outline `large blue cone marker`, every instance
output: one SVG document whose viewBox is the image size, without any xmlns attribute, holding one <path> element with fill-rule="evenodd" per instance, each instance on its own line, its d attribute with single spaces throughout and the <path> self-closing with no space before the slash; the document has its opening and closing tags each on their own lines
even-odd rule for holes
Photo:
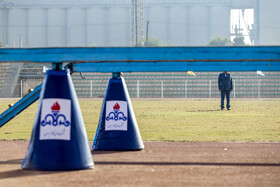
<svg viewBox="0 0 280 187">
<path fill-rule="evenodd" d="M 93 144 L 93 150 L 119 151 L 124 150 L 140 150 L 144 148 L 144 146 L 138 127 L 132 106 L 126 85 L 124 79 L 121 77 L 115 77 L 110 79 L 108 85 L 101 110 L 99 122 L 95 136 Z"/>
<path fill-rule="evenodd" d="M 22 164 L 22 169 L 47 170 L 75 170 L 91 168 L 93 163 L 86 132 L 79 105 L 72 81 L 69 72 L 65 70 L 50 70 L 46 72 L 46 76 L 42 88 L 39 105 L 33 128 L 30 142 L 25 159 Z"/>
</svg>

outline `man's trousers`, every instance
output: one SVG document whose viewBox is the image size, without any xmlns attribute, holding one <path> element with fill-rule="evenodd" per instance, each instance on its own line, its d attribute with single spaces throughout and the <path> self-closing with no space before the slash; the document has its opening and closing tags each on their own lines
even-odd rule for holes
<svg viewBox="0 0 280 187">
<path fill-rule="evenodd" d="M 230 90 L 222 90 L 221 93 L 221 109 L 225 108 L 224 107 L 224 101 L 226 95 L 227 105 L 227 109 L 231 108 L 230 107 Z"/>
</svg>

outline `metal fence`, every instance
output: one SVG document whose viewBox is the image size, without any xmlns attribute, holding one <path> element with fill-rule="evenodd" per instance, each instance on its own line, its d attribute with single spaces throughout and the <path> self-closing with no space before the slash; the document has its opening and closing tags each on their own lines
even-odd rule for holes
<svg viewBox="0 0 280 187">
<path fill-rule="evenodd" d="M 17 84 L 6 84 L 5 87 L 5 94 L 7 95 L 1 95 L 2 97 L 3 98 L 22 97 L 31 91 L 42 83 L 42 80 L 35 81 L 33 80 L 27 80 L 23 79 Z"/>
<path fill-rule="evenodd" d="M 170 73 L 126 73 L 124 76 L 128 89 L 129 93 L 132 98 L 219 98 L 220 94 L 217 83 L 219 72 L 195 72 L 197 76 L 196 77 L 180 72 L 174 72 Z M 254 72 L 231 72 L 234 88 L 231 94 L 231 97 L 236 98 L 280 98 L 280 72 L 264 72 L 266 76 L 261 76 Z M 42 83 L 44 75 L 42 71 L 43 66 L 37 67 L 31 70 L 25 65 L 21 70 L 19 76 L 18 81 L 4 81 L 0 82 L 6 86 L 0 85 L 0 94 L 3 93 L 0 97 L 22 97 L 27 93 L 29 89 L 33 89 L 37 86 Z M 81 78 L 79 73 L 72 74 L 72 78 L 78 97 L 99 98 L 103 98 L 104 96 L 108 81 L 112 77 L 112 73 L 84 73 L 85 80 Z M 10 82 L 17 82 L 14 84 L 10 84 Z M 5 88 L 5 92 L 3 92 L 3 88 Z"/>
<path fill-rule="evenodd" d="M 130 96 L 134 98 L 219 98 L 220 94 L 217 81 L 219 72 L 211 73 L 207 73 L 197 72 L 197 77 L 190 76 L 185 73 L 131 73 L 124 75 Z M 265 77 L 258 75 L 254 72 L 247 73 L 241 72 L 232 72 L 233 82 L 233 86 L 232 97 L 237 98 L 280 98 L 280 74 L 277 72 L 267 72 Z M 85 74 L 86 79 L 81 80 L 78 75 L 72 75 L 76 91 L 79 97 L 91 97 L 95 98 L 104 96 L 104 95 L 108 81 L 112 74 Z"/>
<path fill-rule="evenodd" d="M 142 81 L 137 80 L 135 83 L 131 83 L 127 84 L 128 90 L 131 97 L 136 98 L 220 98 L 220 93 L 218 90 L 217 83 L 210 80 L 206 82 L 194 83 L 190 81 L 179 82 L 173 83 L 161 81 Z M 236 98 L 280 98 L 280 87 L 276 88 L 268 86 L 266 82 L 262 82 L 259 80 L 255 82 L 250 82 L 250 85 L 247 85 L 242 82 L 235 81 L 234 79 L 233 84 L 234 89 L 233 89 L 231 97 Z M 106 85 L 91 80 L 87 82 L 75 84 L 75 88 L 77 93 L 79 97 L 92 97 L 94 98 L 103 97 L 106 89 Z"/>
</svg>

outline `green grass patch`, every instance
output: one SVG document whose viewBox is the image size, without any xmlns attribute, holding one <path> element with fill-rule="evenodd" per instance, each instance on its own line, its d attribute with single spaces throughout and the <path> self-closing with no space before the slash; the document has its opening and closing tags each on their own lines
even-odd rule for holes
<svg viewBox="0 0 280 187">
<path fill-rule="evenodd" d="M 185 100 L 181 99 L 167 100 L 140 100 L 134 99 L 132 102 L 140 131 L 144 141 L 235 141 L 280 142 L 280 99 L 270 100 L 263 99 L 249 100 L 231 100 L 232 111 L 219 110 L 219 99 L 207 100 Z M 33 123 L 37 110 L 38 102 L 36 102 L 0 129 L 0 139 L 29 139 L 31 134 Z M 89 140 L 93 140 L 98 123 L 102 100 L 81 99 L 79 100 Z M 0 101 L 0 114 L 7 108 L 8 104 L 16 102 L 15 100 L 8 100 L 4 99 Z"/>
</svg>

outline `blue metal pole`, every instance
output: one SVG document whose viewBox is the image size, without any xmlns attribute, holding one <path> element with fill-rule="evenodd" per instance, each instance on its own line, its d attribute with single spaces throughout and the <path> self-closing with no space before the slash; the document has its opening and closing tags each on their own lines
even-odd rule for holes
<svg viewBox="0 0 280 187">
<path fill-rule="evenodd" d="M 133 47 L 118 47 L 96 48 L 4 48 L 0 49 L 0 62 L 21 62 L 56 63 L 69 62 L 73 63 L 92 62 L 155 62 L 159 61 L 164 62 L 208 62 L 229 61 L 233 62 L 250 61 L 265 61 L 270 62 L 275 61 L 280 62 L 280 46 L 253 46 L 245 47 Z"/>
<path fill-rule="evenodd" d="M 39 98 L 41 90 L 42 85 L 40 85 L 37 87 L 31 92 L 25 96 L 17 102 L 11 107 L 9 108 L 0 115 L 0 127 L 4 126 L 5 124 L 21 112 L 33 103 Z"/>
</svg>

